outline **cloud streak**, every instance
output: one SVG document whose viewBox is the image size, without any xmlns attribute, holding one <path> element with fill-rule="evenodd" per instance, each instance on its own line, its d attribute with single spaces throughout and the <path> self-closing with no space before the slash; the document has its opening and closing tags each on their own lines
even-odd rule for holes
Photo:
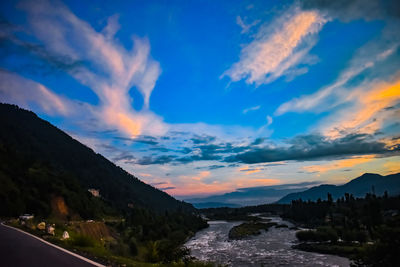
<svg viewBox="0 0 400 267">
<path fill-rule="evenodd" d="M 371 136 L 364 134 L 356 134 L 348 135 L 344 137 L 331 140 L 323 136 L 314 134 L 315 135 L 306 135 L 298 136 L 288 141 L 287 146 L 266 146 L 261 148 L 256 147 L 245 152 L 236 154 L 225 158 L 225 161 L 230 162 L 238 162 L 248 164 L 293 160 L 301 161 L 308 160 L 314 160 L 324 158 L 343 157 L 356 155 L 371 154 L 398 153 L 400 151 L 386 147 L 385 143 L 373 140 Z"/>
<path fill-rule="evenodd" d="M 296 72 L 300 74 L 306 72 L 306 70 L 300 71 L 294 67 L 301 63 L 307 63 L 307 55 L 309 51 L 315 44 L 315 36 L 326 22 L 325 18 L 315 11 L 303 11 L 298 8 L 294 8 L 287 12 L 270 25 L 264 25 L 260 27 L 255 39 L 241 50 L 240 60 L 232 65 L 228 70 L 223 73 L 221 77 L 229 76 L 231 80 L 235 82 L 243 79 L 249 84 L 259 85 L 269 83 L 282 76 L 289 75 L 295 75 Z"/>
</svg>

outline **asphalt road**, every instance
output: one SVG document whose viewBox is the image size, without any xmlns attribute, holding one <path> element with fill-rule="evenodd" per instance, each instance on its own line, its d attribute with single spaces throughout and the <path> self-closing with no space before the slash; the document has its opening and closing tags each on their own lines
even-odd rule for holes
<svg viewBox="0 0 400 267">
<path fill-rule="evenodd" d="M 49 245 L 40 241 L 33 237 L 0 224 L 0 267 L 34 267 L 38 266 L 43 267 L 51 266 L 60 267 L 69 267 L 73 266 L 82 267 L 93 267 L 94 265 L 81 259 Z"/>
</svg>

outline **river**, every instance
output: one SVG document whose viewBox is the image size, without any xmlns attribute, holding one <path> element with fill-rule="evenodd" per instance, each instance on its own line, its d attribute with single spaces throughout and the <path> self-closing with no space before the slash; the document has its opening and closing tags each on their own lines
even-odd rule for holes
<svg viewBox="0 0 400 267">
<path fill-rule="evenodd" d="M 209 261 L 230 266 L 314 266 L 349 266 L 349 259 L 337 256 L 306 252 L 290 248 L 296 242 L 295 231 L 288 228 L 278 228 L 272 227 L 267 231 L 262 231 L 261 235 L 251 237 L 241 240 L 229 240 L 228 235 L 230 229 L 242 222 L 209 221 L 209 227 L 200 231 L 184 245 L 191 250 L 191 255 L 200 260 Z M 279 217 L 269 217 L 270 221 L 293 226 L 288 222 L 284 221 Z"/>
</svg>

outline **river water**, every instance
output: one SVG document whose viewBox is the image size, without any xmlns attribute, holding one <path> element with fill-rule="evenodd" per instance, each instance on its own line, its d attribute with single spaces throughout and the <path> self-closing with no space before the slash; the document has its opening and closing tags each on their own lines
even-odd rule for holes
<svg viewBox="0 0 400 267">
<path fill-rule="evenodd" d="M 349 266 L 349 259 L 341 257 L 301 251 L 290 247 L 296 243 L 295 230 L 291 230 L 287 228 L 279 228 L 271 227 L 267 232 L 263 231 L 259 236 L 252 236 L 242 240 L 229 240 L 228 235 L 230 229 L 242 222 L 209 221 L 209 227 L 200 231 L 184 245 L 191 250 L 191 255 L 200 260 L 209 261 L 230 266 L 314 266 Z M 270 221 L 293 226 L 288 222 L 284 221 L 279 217 L 269 217 Z"/>
</svg>

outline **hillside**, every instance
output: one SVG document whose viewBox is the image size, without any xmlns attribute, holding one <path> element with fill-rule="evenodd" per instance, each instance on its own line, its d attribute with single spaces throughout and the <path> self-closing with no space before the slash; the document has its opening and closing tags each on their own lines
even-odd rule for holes
<svg viewBox="0 0 400 267">
<path fill-rule="evenodd" d="M 316 186 L 302 192 L 292 193 L 287 195 L 279 200 L 277 203 L 284 204 L 291 203 L 292 200 L 297 200 L 301 198 L 304 201 L 310 200 L 315 201 L 319 198 L 323 200 L 327 199 L 327 194 L 330 193 L 334 199 L 343 197 L 345 193 L 353 194 L 356 197 L 364 197 L 366 193 L 371 193 L 373 190 L 376 195 L 383 195 L 386 190 L 392 196 L 400 194 L 400 173 L 384 176 L 377 174 L 366 173 L 361 176 L 352 180 L 346 184 L 338 186 L 334 185 L 324 185 Z"/>
<path fill-rule="evenodd" d="M 14 105 L 0 104 L 0 200 L 2 204 L 0 210 L 0 216 L 13 216 L 26 212 L 47 215 L 53 210 L 52 206 L 57 206 L 57 197 L 61 197 L 61 206 L 64 199 L 68 208 L 73 210 L 70 215 L 76 214 L 82 217 L 91 217 L 96 210 L 102 212 L 114 210 L 119 212 L 129 209 L 127 205 L 146 208 L 158 212 L 179 210 L 194 211 L 193 205 L 175 199 L 164 192 L 146 184 L 79 142 L 46 121 L 39 118 L 32 112 L 21 109 Z M 99 189 L 102 201 L 92 197 L 88 191 L 89 188 Z"/>
</svg>

